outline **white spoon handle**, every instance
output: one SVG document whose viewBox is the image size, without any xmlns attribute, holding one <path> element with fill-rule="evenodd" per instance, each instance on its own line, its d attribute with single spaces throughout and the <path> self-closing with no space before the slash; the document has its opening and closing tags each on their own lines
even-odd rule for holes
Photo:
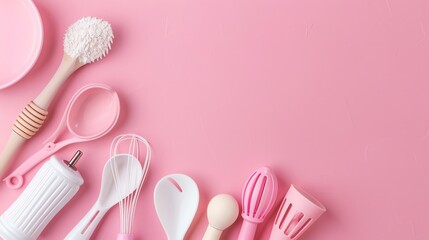
<svg viewBox="0 0 429 240">
<path fill-rule="evenodd" d="M 212 227 L 209 225 L 207 228 L 205 233 L 202 239 L 203 240 L 219 240 L 222 233 L 222 231 Z"/>
<path fill-rule="evenodd" d="M 101 220 L 108 210 L 109 209 L 104 209 L 99 206 L 98 201 L 89 211 L 84 217 L 73 229 L 65 238 L 64 240 L 87 240 L 91 237 L 97 226 Z"/>
</svg>

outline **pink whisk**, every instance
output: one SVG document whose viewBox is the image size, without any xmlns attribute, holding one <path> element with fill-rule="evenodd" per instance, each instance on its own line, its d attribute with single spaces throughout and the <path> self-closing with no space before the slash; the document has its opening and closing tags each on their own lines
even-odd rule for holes
<svg viewBox="0 0 429 240">
<path fill-rule="evenodd" d="M 272 208 L 277 196 L 278 186 L 276 177 L 268 167 L 261 167 L 254 172 L 247 181 L 242 193 L 242 212 L 243 222 L 238 239 L 239 240 L 253 240 L 258 224 L 264 221 L 269 212 Z"/>
</svg>

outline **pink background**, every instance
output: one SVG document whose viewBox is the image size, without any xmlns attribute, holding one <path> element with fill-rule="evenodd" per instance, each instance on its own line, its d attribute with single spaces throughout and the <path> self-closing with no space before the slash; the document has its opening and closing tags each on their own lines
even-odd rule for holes
<svg viewBox="0 0 429 240">
<path fill-rule="evenodd" d="M 0 92 L 0 146 L 5 143 L 14 119 L 27 102 L 34 98 L 54 73 L 62 56 L 62 37 L 67 26 L 83 16 L 91 15 L 108 20 L 114 29 L 115 39 L 111 53 L 103 60 L 85 67 L 73 76 L 57 98 L 46 127 L 17 156 L 14 167 L 41 147 L 41 143 L 55 128 L 69 99 L 80 87 L 93 82 L 107 83 L 116 89 L 121 99 L 122 114 L 118 125 L 108 136 L 93 142 L 70 147 L 57 154 L 66 159 L 78 148 L 84 150 L 84 157 L 77 165 L 86 182 L 76 196 L 45 230 L 41 239 L 61 239 L 79 221 L 98 197 L 102 168 L 109 155 L 109 145 L 115 135 L 129 132 L 141 134 L 151 142 L 154 151 L 151 168 L 142 193 L 135 222 L 136 239 L 166 239 L 153 207 L 153 191 L 156 183 L 163 175 L 180 172 L 190 175 L 199 184 L 201 195 L 200 208 L 186 239 L 201 239 L 207 224 L 205 209 L 210 198 L 219 193 L 229 193 L 239 199 L 244 182 L 254 169 L 264 165 L 271 167 L 279 178 L 279 202 L 291 183 L 300 185 L 319 199 L 329 210 L 301 239 L 333 240 L 429 239 L 429 66 L 429 0 L 268 0 L 264 1 L 232 0 L 203 1 L 199 0 L 149 0 L 139 1 L 85 0 L 63 1 L 34 0 L 44 21 L 45 41 L 40 58 L 29 74 L 17 84 Z M 105 218 L 93 239 L 113 239 L 119 228 L 118 208 L 114 208 Z M 0 212 L 4 211 L 21 192 L 7 189 L 3 183 L 0 187 Z M 268 239 L 274 215 L 258 228 L 257 239 Z M 242 219 L 224 233 L 224 239 L 236 239 Z"/>
</svg>

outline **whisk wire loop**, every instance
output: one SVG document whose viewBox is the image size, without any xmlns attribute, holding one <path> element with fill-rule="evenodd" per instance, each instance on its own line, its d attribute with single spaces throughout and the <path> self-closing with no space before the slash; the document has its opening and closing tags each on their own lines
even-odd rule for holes
<svg viewBox="0 0 429 240">
<path fill-rule="evenodd" d="M 128 177 L 125 182 L 117 177 L 120 173 L 118 171 L 118 164 L 124 164 L 117 161 L 113 161 L 111 166 L 115 184 L 116 191 L 120 196 L 124 196 L 127 192 L 127 186 L 134 186 L 138 185 L 138 188 L 119 202 L 120 214 L 120 234 L 131 234 L 133 225 L 138 198 L 150 165 L 151 155 L 151 149 L 150 145 L 146 139 L 136 134 L 123 134 L 116 137 L 112 142 L 110 152 L 111 157 L 115 156 L 122 153 L 120 147 L 125 142 L 129 142 L 128 148 L 128 160 L 125 167 Z M 140 146 L 142 143 L 146 148 L 144 160 L 141 164 L 142 169 L 132 169 L 130 162 L 131 162 L 131 158 L 137 158 L 140 162 L 140 153 L 141 155 Z M 138 172 L 140 171 L 143 172 L 140 179 Z"/>
</svg>

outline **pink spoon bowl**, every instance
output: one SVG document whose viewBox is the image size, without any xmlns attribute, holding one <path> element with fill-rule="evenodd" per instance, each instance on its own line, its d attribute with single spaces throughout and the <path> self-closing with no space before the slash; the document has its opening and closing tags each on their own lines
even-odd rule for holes
<svg viewBox="0 0 429 240">
<path fill-rule="evenodd" d="M 76 98 L 67 115 L 67 125 L 69 130 L 76 136 L 86 139 L 94 139 L 109 132 L 115 124 L 119 115 L 119 106 L 116 93 L 111 89 L 97 85 L 97 88 L 93 84 L 91 87 L 81 93 L 78 98 Z"/>
</svg>

